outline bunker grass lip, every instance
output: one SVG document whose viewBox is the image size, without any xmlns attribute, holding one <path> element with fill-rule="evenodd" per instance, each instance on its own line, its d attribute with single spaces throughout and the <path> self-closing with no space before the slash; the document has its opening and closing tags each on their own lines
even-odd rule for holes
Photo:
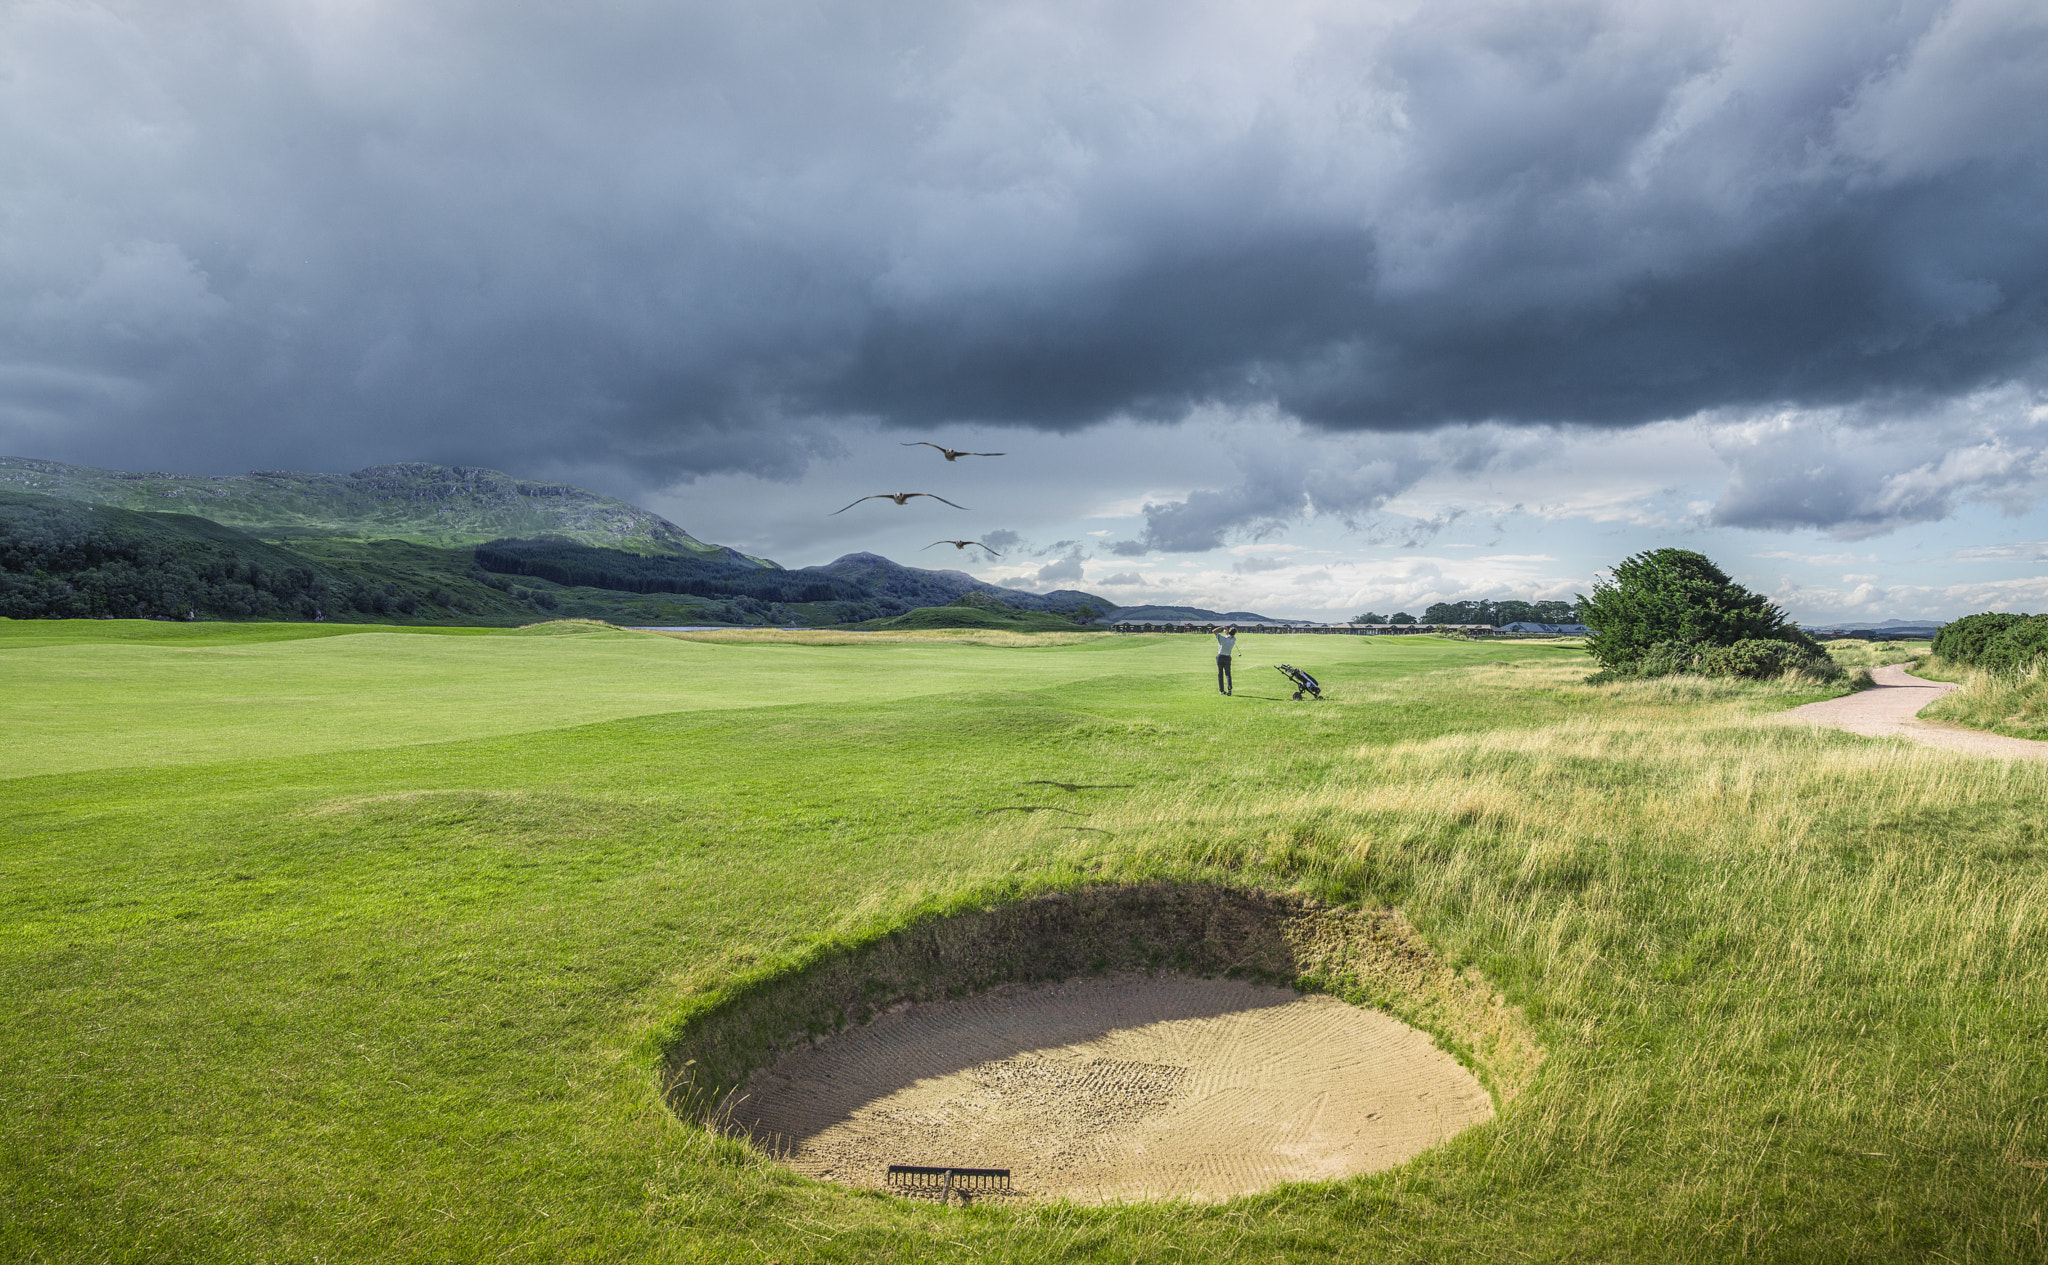
<svg viewBox="0 0 2048 1265">
<path fill-rule="evenodd" d="M 1337 1177 L 1395 1164 L 1492 1115 L 1527 1085 L 1544 1056 L 1527 1024 L 1480 977 L 1451 969 L 1394 910 L 1349 911 L 1289 893 L 1161 880 L 1053 891 L 917 921 L 818 952 L 806 966 L 737 987 L 684 1022 L 664 1051 L 669 1105 L 681 1115 L 749 1139 L 808 1175 L 877 1188 L 889 1162 L 1014 1166 L 1022 1194 L 1087 1199 L 1234 1197 L 1281 1181 Z M 915 1123 L 938 1116 L 959 1124 L 950 1140 Z M 921 1159 L 904 1153 L 921 1147 L 960 1151 Z M 1135 1115 L 1152 1089 L 1167 1096 Z M 1271 1122 L 1305 1116 L 1293 1132 Z M 1233 1150 L 1217 1140 L 1260 1138 Z M 1405 1085 L 1390 1098 L 1372 1086 Z"/>
</svg>

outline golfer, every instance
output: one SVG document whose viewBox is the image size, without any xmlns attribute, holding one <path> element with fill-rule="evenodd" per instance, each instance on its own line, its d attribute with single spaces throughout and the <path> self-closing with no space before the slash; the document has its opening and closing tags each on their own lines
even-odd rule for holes
<svg viewBox="0 0 2048 1265">
<path fill-rule="evenodd" d="M 1234 626 L 1228 626 L 1214 632 L 1218 644 L 1217 667 L 1219 692 L 1227 696 L 1232 693 L 1232 659 L 1237 631 Z"/>
</svg>

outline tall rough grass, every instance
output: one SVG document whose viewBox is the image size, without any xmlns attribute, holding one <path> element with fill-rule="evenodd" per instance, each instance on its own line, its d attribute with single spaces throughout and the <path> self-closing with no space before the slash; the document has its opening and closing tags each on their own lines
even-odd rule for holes
<svg viewBox="0 0 2048 1265">
<path fill-rule="evenodd" d="M 2037 665 L 2016 671 L 2005 671 L 1968 668 L 1935 659 L 1918 670 L 1924 676 L 1957 682 L 1962 686 L 1920 713 L 1923 717 L 2027 739 L 2048 740 L 2048 665 Z"/>
<path fill-rule="evenodd" d="M 1107 871 L 1282 875 L 1315 891 L 1402 906 L 1453 959 L 1477 965 L 1560 1038 L 1534 1095 L 1465 1152 L 1467 1174 L 1498 1197 L 1548 1187 L 1566 1169 L 1588 1178 L 1576 1197 L 1607 1207 L 1642 1247 L 1709 1260 L 1752 1254 L 1820 1260 L 1921 1252 L 1956 1229 L 1931 1222 L 1929 1202 L 1967 1213 L 1976 1255 L 2019 1260 L 2040 1249 L 2048 1120 L 2036 1073 L 2048 1007 L 2048 872 L 2039 843 L 2048 814 L 2012 805 L 2048 803 L 2048 770 L 1762 723 L 1757 696 L 1794 687 L 1675 678 L 1598 687 L 1603 708 L 1556 724 L 1353 748 L 1315 785 L 1289 787 L 1277 771 L 1242 767 L 1228 786 L 1191 785 L 1166 799 L 1094 815 L 1110 842 L 1077 846 Z"/>
</svg>

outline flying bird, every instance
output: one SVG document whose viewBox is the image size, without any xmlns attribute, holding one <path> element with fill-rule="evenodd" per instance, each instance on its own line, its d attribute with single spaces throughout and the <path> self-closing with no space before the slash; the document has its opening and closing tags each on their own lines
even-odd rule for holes
<svg viewBox="0 0 2048 1265">
<path fill-rule="evenodd" d="M 1131 789 L 1135 784 L 1077 784 L 1046 780 L 1034 780 L 1023 783 L 1025 785 L 1039 785 L 1054 786 L 1071 793 L 1092 789 Z"/>
<path fill-rule="evenodd" d="M 874 494 L 859 499 L 838 511 L 834 511 L 833 515 L 843 512 L 868 499 L 890 499 L 900 506 L 906 504 L 909 499 L 917 497 L 931 497 L 955 508 L 968 509 L 935 494 L 916 492 L 904 492 L 900 493 Z"/>
<path fill-rule="evenodd" d="M 956 461 L 960 456 L 1001 456 L 1007 454 L 998 452 L 970 452 L 963 450 L 956 450 L 926 441 L 904 442 L 899 446 L 927 446 L 935 448 L 950 462 Z"/>
<path fill-rule="evenodd" d="M 951 544 L 958 550 L 962 550 L 966 547 L 972 545 L 985 549 L 991 556 L 999 558 L 1003 555 L 979 541 L 967 540 L 940 540 L 924 547 L 926 549 L 942 544 Z"/>
</svg>

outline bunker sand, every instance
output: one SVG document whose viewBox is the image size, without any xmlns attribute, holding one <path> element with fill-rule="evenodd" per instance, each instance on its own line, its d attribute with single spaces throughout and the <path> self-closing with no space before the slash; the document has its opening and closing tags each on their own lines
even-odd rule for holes
<svg viewBox="0 0 2048 1265">
<path fill-rule="evenodd" d="M 1493 1115 L 1492 1099 L 1473 1075 L 1422 1032 L 1376 1011 L 1276 987 L 1182 976 L 1126 976 L 1000 989 L 965 1000 L 906 1007 L 783 1059 L 754 1077 L 733 1118 L 800 1173 L 853 1186 L 880 1187 L 889 1163 L 1010 1168 L 1018 1195 L 1095 1202 L 1173 1197 L 1212 1201 L 1257 1191 L 1283 1181 L 1324 1180 L 1388 1168 Z"/>
<path fill-rule="evenodd" d="M 1854 694 L 1801 706 L 1779 714 L 1780 722 L 1819 725 L 1871 737 L 1899 736 L 1930 746 L 1966 754 L 2012 759 L 2048 760 L 2048 744 L 1918 719 L 1918 712 L 1958 686 L 1911 676 L 1902 665 L 1889 665 L 1871 670 L 1875 686 Z"/>
</svg>

